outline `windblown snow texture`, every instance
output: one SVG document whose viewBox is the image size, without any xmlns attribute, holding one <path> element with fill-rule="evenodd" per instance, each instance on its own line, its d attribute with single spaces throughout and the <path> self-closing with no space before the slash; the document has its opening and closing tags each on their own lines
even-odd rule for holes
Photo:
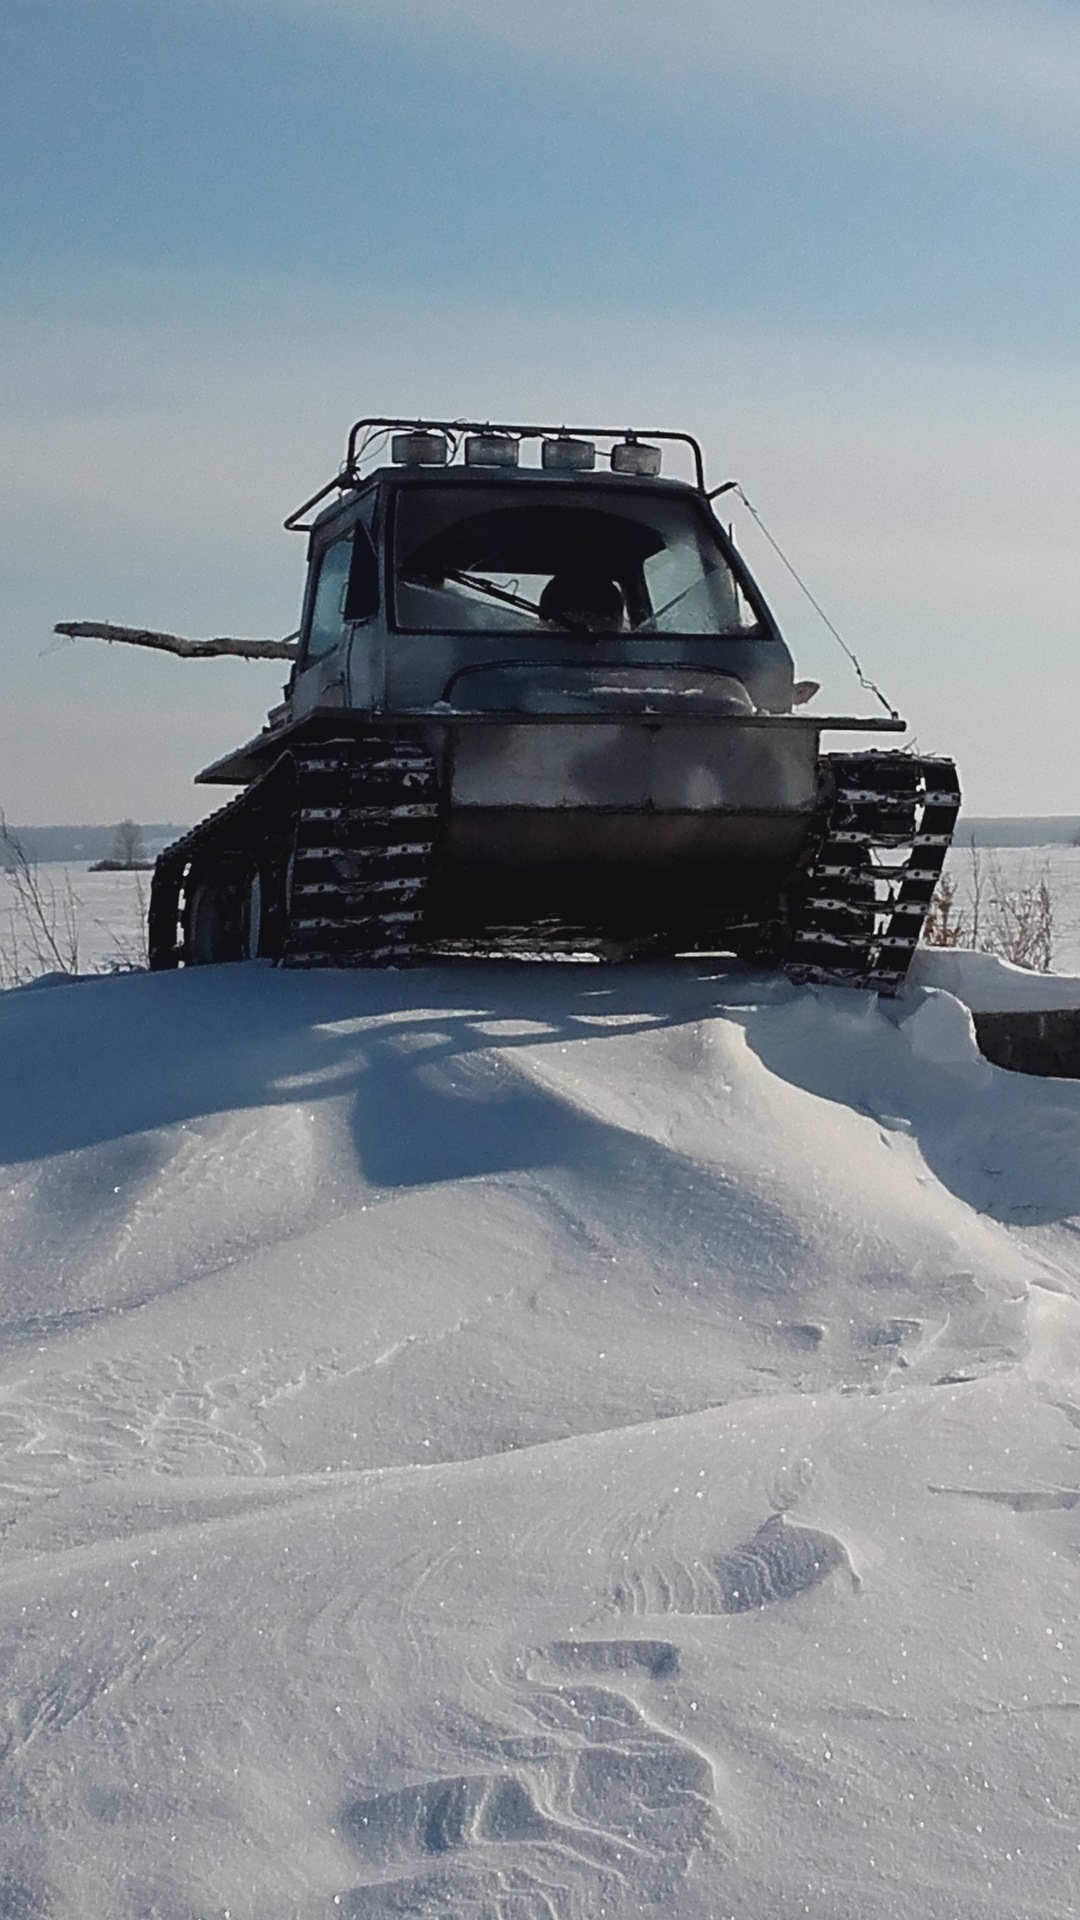
<svg viewBox="0 0 1080 1920">
<path fill-rule="evenodd" d="M 0 1625 L 5 1659 L 0 1914 L 35 1920 L 389 1920 L 579 1920 L 676 1915 L 681 1920 L 976 1920 L 1073 1914 L 1080 1882 L 1074 1786 L 1080 1764 L 1080 1085 L 1007 1075 L 977 1056 L 966 1009 L 946 992 L 917 987 L 895 1003 L 703 966 L 520 965 L 315 977 L 244 966 L 21 990 L 0 996 Z"/>
</svg>

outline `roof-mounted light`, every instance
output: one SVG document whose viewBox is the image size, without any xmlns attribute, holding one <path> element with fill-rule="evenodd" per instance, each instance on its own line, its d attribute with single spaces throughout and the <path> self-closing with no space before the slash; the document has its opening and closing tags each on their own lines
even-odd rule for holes
<svg viewBox="0 0 1080 1920">
<path fill-rule="evenodd" d="M 480 433 L 466 436 L 464 444 L 465 465 L 472 466 L 507 468 L 517 467 L 519 458 L 519 441 L 509 435 Z"/>
<path fill-rule="evenodd" d="M 661 451 L 659 447 L 638 441 L 633 435 L 628 435 L 626 441 L 615 444 L 611 449 L 610 459 L 613 472 L 653 478 L 659 476 L 661 469 Z"/>
<path fill-rule="evenodd" d="M 595 467 L 596 448 L 594 442 L 559 434 L 556 438 L 542 440 L 542 465 L 544 469 L 563 471 L 589 471 Z"/>
<path fill-rule="evenodd" d="M 391 441 L 391 457 L 394 463 L 410 465 L 446 465 L 448 458 L 448 440 L 444 433 L 425 430 L 415 430 L 409 432 L 394 434 Z"/>
</svg>

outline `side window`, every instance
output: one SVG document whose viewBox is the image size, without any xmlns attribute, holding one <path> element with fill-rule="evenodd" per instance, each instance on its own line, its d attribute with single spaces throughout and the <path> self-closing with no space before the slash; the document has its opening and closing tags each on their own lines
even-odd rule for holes
<svg viewBox="0 0 1080 1920">
<path fill-rule="evenodd" d="M 358 523 L 354 531 L 325 550 L 320 560 L 304 654 L 304 664 L 312 663 L 334 650 L 340 641 L 343 623 L 368 619 L 379 611 L 378 563 L 371 537 L 363 523 Z"/>
<path fill-rule="evenodd" d="M 372 617 L 379 611 L 379 592 L 378 565 L 375 548 L 365 525 L 361 522 L 356 525 L 344 610 L 346 621 L 361 621 Z"/>
<path fill-rule="evenodd" d="M 344 619 L 344 607 L 351 562 L 353 542 L 351 536 L 327 548 L 321 557 L 304 652 L 304 664 L 310 664 L 335 649 L 341 638 Z"/>
</svg>

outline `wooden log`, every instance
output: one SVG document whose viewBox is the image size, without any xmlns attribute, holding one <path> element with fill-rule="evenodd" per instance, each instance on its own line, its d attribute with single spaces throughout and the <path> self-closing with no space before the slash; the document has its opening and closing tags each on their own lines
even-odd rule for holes
<svg viewBox="0 0 1080 1920">
<path fill-rule="evenodd" d="M 91 638 L 134 645 L 164 651 L 183 658 L 231 657 L 260 660 L 295 660 L 297 651 L 295 635 L 276 640 L 255 640 L 224 636 L 198 640 L 153 630 L 138 629 L 105 622 L 73 621 L 56 623 L 54 633 L 69 638 Z"/>
</svg>

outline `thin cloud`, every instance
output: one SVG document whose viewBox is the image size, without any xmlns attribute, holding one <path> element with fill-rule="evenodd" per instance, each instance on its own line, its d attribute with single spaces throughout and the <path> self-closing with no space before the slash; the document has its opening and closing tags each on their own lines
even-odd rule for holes
<svg viewBox="0 0 1080 1920">
<path fill-rule="evenodd" d="M 607 87 L 617 78 L 668 93 L 674 80 L 696 101 L 706 92 L 720 105 L 742 86 L 764 82 L 826 110 L 838 104 L 864 115 L 884 108 L 922 126 L 939 121 L 955 136 L 957 114 L 1002 134 L 1074 140 L 1080 123 L 1080 19 L 1051 6 L 1018 6 L 1005 0 L 811 0 L 679 0 L 679 6 L 662 8 L 651 0 L 488 0 L 320 0 L 238 0 L 249 7 L 320 13 L 362 29 L 373 22 L 427 48 L 444 45 L 459 52 L 470 41 L 547 59 L 580 84 L 583 64 Z"/>
</svg>

